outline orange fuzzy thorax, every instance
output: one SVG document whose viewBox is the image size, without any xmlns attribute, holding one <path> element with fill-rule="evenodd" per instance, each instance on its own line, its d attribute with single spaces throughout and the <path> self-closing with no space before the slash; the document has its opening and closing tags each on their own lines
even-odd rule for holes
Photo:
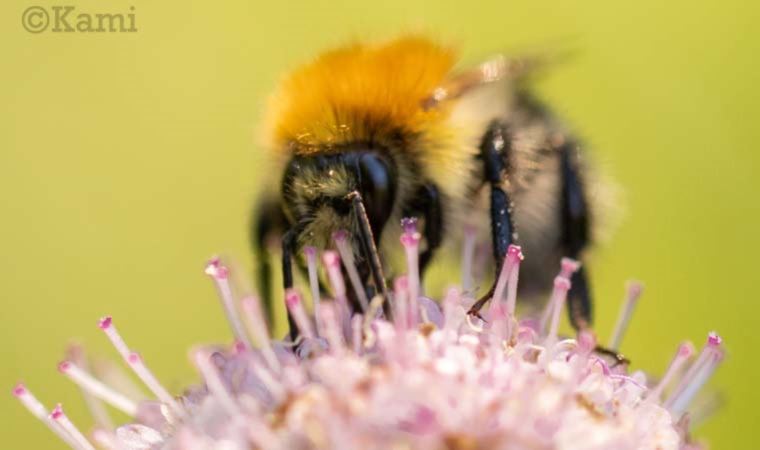
<svg viewBox="0 0 760 450">
<path fill-rule="evenodd" d="M 424 38 L 409 35 L 380 45 L 354 44 L 322 54 L 314 61 L 297 69 L 284 79 L 270 103 L 270 145 L 275 152 L 287 151 L 302 155 L 323 151 L 349 143 L 358 142 L 383 144 L 387 141 L 423 136 L 440 124 L 447 112 L 441 108 L 425 109 L 422 104 L 446 78 L 456 61 L 454 51 Z"/>
</svg>

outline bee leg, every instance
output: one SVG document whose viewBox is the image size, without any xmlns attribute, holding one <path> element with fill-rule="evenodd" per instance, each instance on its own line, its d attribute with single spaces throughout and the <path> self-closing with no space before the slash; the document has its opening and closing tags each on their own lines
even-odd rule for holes
<svg viewBox="0 0 760 450">
<path fill-rule="evenodd" d="M 443 217 L 441 197 L 438 187 L 434 184 L 426 184 L 420 187 L 420 188 L 408 207 L 404 212 L 405 215 L 410 216 L 418 213 L 422 214 L 424 221 L 424 227 L 423 232 L 426 242 L 426 248 L 420 255 L 419 263 L 420 271 L 420 276 L 423 277 L 426 269 L 431 261 L 434 254 L 441 244 L 443 236 Z"/>
<path fill-rule="evenodd" d="M 621 365 L 629 366 L 631 361 L 622 354 L 610 349 L 601 346 L 597 346 L 593 351 L 597 353 L 611 359 L 614 361 L 610 365 L 611 368 L 615 368 Z"/>
<path fill-rule="evenodd" d="M 280 203 L 272 198 L 266 198 L 261 200 L 254 210 L 254 214 L 252 218 L 251 237 L 252 248 L 256 261 L 256 272 L 257 286 L 265 308 L 265 312 L 270 323 L 274 321 L 273 303 L 274 299 L 273 278 L 274 273 L 269 255 L 274 250 L 273 242 L 277 242 L 276 246 L 280 246 L 284 235 L 289 226 L 288 221 L 283 212 Z M 298 270 L 308 279 L 307 268 L 301 259 L 296 260 Z M 328 291 L 322 279 L 319 279 L 320 294 L 326 297 Z M 292 269 L 289 269 L 292 279 Z M 289 285 L 293 285 L 292 280 Z"/>
<path fill-rule="evenodd" d="M 294 284 L 293 280 L 292 263 L 292 258 L 295 248 L 296 239 L 299 231 L 295 228 L 291 228 L 282 236 L 282 262 L 283 288 L 286 290 L 292 288 Z M 294 319 L 288 309 L 286 307 L 289 329 L 289 336 L 294 343 L 298 337 L 298 329 Z"/>
<path fill-rule="evenodd" d="M 256 207 L 252 218 L 251 239 L 253 249 L 257 264 L 256 275 L 259 292 L 264 302 L 267 316 L 269 320 L 273 320 L 273 312 L 272 303 L 274 294 L 272 283 L 273 272 L 269 256 L 272 249 L 272 244 L 275 240 L 279 241 L 288 226 L 286 218 L 279 203 L 272 198 L 264 198 Z"/>
<path fill-rule="evenodd" d="M 576 259 L 580 259 L 582 252 L 590 241 L 589 234 L 590 227 L 589 212 L 580 172 L 577 144 L 570 141 L 560 146 L 562 185 L 562 208 L 561 212 L 562 228 L 562 242 L 563 248 L 567 255 Z M 582 267 L 572 275 L 571 288 L 568 294 L 568 312 L 571 323 L 576 330 L 586 329 L 591 326 L 593 314 L 592 302 L 587 269 Z"/>
<path fill-rule="evenodd" d="M 562 192 L 562 244 L 567 255 L 575 259 L 580 259 L 583 251 L 590 241 L 590 217 L 578 160 L 579 156 L 577 144 L 571 141 L 562 145 L 559 149 L 561 158 Z M 573 327 L 579 331 L 591 328 L 593 316 L 593 305 L 587 269 L 583 266 L 571 276 L 571 287 L 567 299 L 569 319 Z M 626 357 L 615 350 L 600 346 L 596 346 L 595 352 L 613 359 L 612 368 L 621 365 L 629 365 L 630 361 Z"/>
<path fill-rule="evenodd" d="M 351 203 L 356 215 L 359 226 L 359 237 L 368 262 L 370 271 L 375 285 L 376 291 L 384 298 L 383 308 L 386 318 L 391 318 L 391 311 L 386 281 L 377 247 L 377 241 L 371 227 L 369 218 L 360 193 L 357 191 L 353 191 L 346 197 Z"/>
<path fill-rule="evenodd" d="M 491 192 L 490 201 L 490 213 L 492 241 L 497 279 L 505 259 L 509 245 L 516 241 L 515 228 L 512 219 L 513 206 L 508 194 L 503 188 L 504 178 L 508 168 L 509 157 L 508 152 L 511 144 L 510 137 L 506 128 L 502 123 L 495 121 L 490 126 L 483 138 L 480 149 L 480 157 L 483 161 L 485 181 L 490 185 Z M 479 312 L 485 303 L 493 296 L 496 280 L 489 291 L 472 306 L 468 313 L 480 317 Z"/>
</svg>

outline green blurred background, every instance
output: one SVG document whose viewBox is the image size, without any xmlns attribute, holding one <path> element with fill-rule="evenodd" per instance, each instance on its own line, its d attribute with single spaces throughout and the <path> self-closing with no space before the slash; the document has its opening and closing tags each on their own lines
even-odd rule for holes
<svg viewBox="0 0 760 450">
<path fill-rule="evenodd" d="M 126 13 L 134 5 L 138 32 L 130 34 L 28 33 L 21 26 L 21 13 L 35 2 L 4 0 L 0 6 L 0 242 L 1 388 L 23 379 L 47 405 L 63 400 L 77 424 L 90 425 L 77 392 L 54 368 L 71 337 L 85 341 L 92 354 L 114 355 L 94 323 L 99 316 L 112 313 L 129 342 L 175 392 L 196 378 L 185 356 L 189 344 L 230 340 L 212 285 L 201 270 L 208 255 L 222 251 L 251 266 L 246 227 L 250 204 L 262 186 L 258 176 L 262 153 L 253 139 L 265 97 L 281 73 L 319 50 L 352 37 L 385 37 L 401 31 L 423 29 L 460 44 L 465 59 L 473 61 L 505 48 L 526 48 L 570 38 L 581 54 L 540 81 L 537 89 L 584 135 L 603 166 L 624 187 L 626 215 L 611 242 L 597 253 L 593 274 L 598 298 L 598 333 L 607 339 L 627 277 L 643 279 L 648 287 L 623 348 L 637 366 L 657 373 L 663 370 L 680 339 L 689 338 L 701 344 L 708 330 L 718 329 L 731 353 L 711 385 L 726 395 L 726 406 L 695 433 L 718 449 L 754 448 L 757 405 L 757 332 L 758 186 L 759 99 L 757 4 L 745 1 L 503 1 L 475 2 L 398 0 L 370 2 L 234 1 L 223 2 L 71 1 L 77 12 Z M 0 395 L 3 448 L 63 448 L 45 428 L 30 417 L 9 395 Z"/>
</svg>

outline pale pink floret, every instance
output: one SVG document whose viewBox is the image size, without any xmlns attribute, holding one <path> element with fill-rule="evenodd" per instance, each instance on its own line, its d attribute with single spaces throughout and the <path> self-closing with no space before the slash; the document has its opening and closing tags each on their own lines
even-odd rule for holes
<svg viewBox="0 0 760 450">
<path fill-rule="evenodd" d="M 99 326 L 106 334 L 113 345 L 129 366 L 152 393 L 162 402 L 167 405 L 176 416 L 182 416 L 184 411 L 180 404 L 176 401 L 145 364 L 139 354 L 130 350 L 126 343 L 117 330 L 110 316 L 108 316 L 99 320 Z"/>
<path fill-rule="evenodd" d="M 54 420 L 48 413 L 45 407 L 32 393 L 23 383 L 18 383 L 12 390 L 13 394 L 32 415 L 42 422 L 62 440 L 75 449 L 77 444 L 72 436 L 63 428 L 61 424 Z"/>
<path fill-rule="evenodd" d="M 220 258 L 213 258 L 206 266 L 205 273 L 213 279 L 216 285 L 223 308 L 236 340 L 236 347 L 240 349 L 249 347 L 250 343 L 246 334 L 236 307 L 233 293 L 229 278 L 229 269 L 221 263 Z"/>
<path fill-rule="evenodd" d="M 407 297 L 409 321 L 415 322 L 420 313 L 418 301 L 421 294 L 420 276 L 418 259 L 419 257 L 419 248 L 421 240 L 421 235 L 417 230 L 417 218 L 404 218 L 401 223 L 403 231 L 400 240 L 405 252 L 408 271 L 407 274 L 407 287 L 408 293 Z"/>
<path fill-rule="evenodd" d="M 520 265 L 524 257 L 521 247 L 516 245 L 510 245 L 508 248 L 507 257 L 507 261 L 510 266 L 510 270 L 507 288 L 506 313 L 510 317 L 514 317 L 515 315 L 516 304 Z"/>
<path fill-rule="evenodd" d="M 614 350 L 620 348 L 621 343 L 630 321 L 633 315 L 634 309 L 643 291 L 643 285 L 639 282 L 635 281 L 631 281 L 628 283 L 626 296 L 617 321 L 608 345 L 608 348 Z"/>
<path fill-rule="evenodd" d="M 310 319 L 307 314 L 299 294 L 295 290 L 291 289 L 285 292 L 285 299 L 286 305 L 291 314 L 294 318 L 295 322 L 299 329 L 301 336 L 308 339 L 313 339 L 315 335 Z"/>
<path fill-rule="evenodd" d="M 353 289 L 358 299 L 363 311 L 367 310 L 369 306 L 369 302 L 361 279 L 354 261 L 354 251 L 351 245 L 348 232 L 344 230 L 339 230 L 333 234 L 333 238 L 347 273 Z"/>
<path fill-rule="evenodd" d="M 82 433 L 73 423 L 64 412 L 61 404 L 59 402 L 55 407 L 50 414 L 50 417 L 66 431 L 73 442 L 73 447 L 78 450 L 95 450 L 95 448 Z"/>
<path fill-rule="evenodd" d="M 128 415 L 135 416 L 138 411 L 138 405 L 133 401 L 121 393 L 105 384 L 72 362 L 68 361 L 62 361 L 58 366 L 59 371 L 68 377 L 81 388 L 92 395 L 104 401 Z"/>
</svg>

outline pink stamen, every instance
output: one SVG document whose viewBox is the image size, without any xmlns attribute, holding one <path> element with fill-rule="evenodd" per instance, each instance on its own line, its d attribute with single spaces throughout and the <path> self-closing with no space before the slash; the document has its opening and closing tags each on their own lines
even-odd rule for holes
<svg viewBox="0 0 760 450">
<path fill-rule="evenodd" d="M 345 349 L 345 343 L 334 305 L 325 303 L 321 305 L 317 313 L 321 318 L 322 327 L 321 334 L 327 341 L 329 345 L 330 351 L 333 355 L 339 355 L 343 353 Z"/>
<path fill-rule="evenodd" d="M 328 278 L 333 289 L 336 301 L 340 306 L 341 322 L 349 320 L 349 308 L 347 300 L 345 282 L 340 269 L 340 258 L 338 253 L 334 251 L 325 251 L 322 258 L 327 271 Z"/>
<path fill-rule="evenodd" d="M 597 344 L 597 339 L 595 335 L 592 331 L 586 330 L 581 330 L 578 334 L 577 340 L 578 348 L 579 353 L 588 355 L 596 348 Z"/>
<path fill-rule="evenodd" d="M 84 391 L 104 401 L 132 417 L 136 416 L 138 408 L 136 403 L 125 396 L 94 377 L 71 361 L 62 361 L 58 366 L 58 370 L 70 379 Z"/>
<path fill-rule="evenodd" d="M 363 284 L 356 267 L 354 259 L 354 254 L 348 239 L 348 232 L 344 230 L 339 230 L 333 234 L 333 238 L 347 272 L 350 281 L 360 303 L 362 310 L 366 312 L 369 304 Z"/>
<path fill-rule="evenodd" d="M 218 258 L 214 258 L 206 265 L 205 273 L 213 279 L 217 288 L 219 295 L 225 314 L 234 336 L 237 341 L 245 344 L 247 348 L 250 348 L 250 343 L 244 329 L 239 315 L 235 306 L 235 302 L 229 279 L 229 271 L 227 267 L 221 264 Z"/>
<path fill-rule="evenodd" d="M 327 277 L 330 281 L 330 285 L 332 286 L 336 299 L 340 298 L 342 302 L 346 302 L 346 285 L 343 276 L 340 272 L 340 257 L 338 253 L 331 250 L 322 253 L 322 263 L 324 264 L 327 271 Z"/>
<path fill-rule="evenodd" d="M 24 396 L 27 392 L 26 387 L 22 383 L 18 383 L 13 389 L 12 392 L 14 396 L 19 397 Z"/>
<path fill-rule="evenodd" d="M 279 379 L 274 377 L 271 371 L 262 364 L 260 364 L 254 359 L 249 359 L 249 367 L 258 378 L 273 397 L 276 403 L 278 403 L 283 400 L 286 394 L 286 389 Z"/>
<path fill-rule="evenodd" d="M 299 294 L 293 289 L 287 289 L 285 295 L 285 300 L 287 308 L 291 313 L 302 336 L 306 338 L 313 339 L 315 336 L 311 321 L 307 315 Z"/>
<path fill-rule="evenodd" d="M 580 383 L 590 372 L 588 363 L 593 354 L 593 352 L 597 345 L 597 339 L 595 334 L 589 330 L 580 330 L 576 336 L 575 351 L 570 353 L 567 357 L 567 360 L 575 372 L 576 376 L 576 382 Z M 561 349 L 563 342 L 558 342 L 551 351 L 556 354 L 562 351 Z M 602 365 L 603 371 L 606 369 L 606 365 Z M 591 363 L 598 362 L 592 358 Z"/>
<path fill-rule="evenodd" d="M 74 440 L 60 424 L 51 418 L 43 404 L 30 392 L 23 383 L 18 383 L 13 390 L 13 394 L 32 415 L 43 423 L 62 440 L 75 449 L 79 448 Z"/>
<path fill-rule="evenodd" d="M 724 353 L 722 348 L 713 346 L 708 348 L 708 351 L 706 359 L 683 387 L 683 389 L 667 400 L 667 406 L 671 413 L 675 417 L 680 417 L 687 409 L 693 399 L 711 377 L 714 372 L 724 358 Z"/>
<path fill-rule="evenodd" d="M 400 331 L 408 329 L 410 325 L 408 301 L 407 303 L 409 289 L 408 288 L 408 278 L 405 276 L 399 276 L 394 282 L 394 302 L 395 310 L 393 315 L 393 319 L 398 330 Z"/>
<path fill-rule="evenodd" d="M 207 266 L 210 267 L 218 267 L 221 265 L 221 261 L 219 257 L 218 256 L 214 256 L 208 261 Z"/>
<path fill-rule="evenodd" d="M 545 305 L 540 318 L 538 332 L 541 333 L 546 329 L 554 308 L 554 299 L 558 296 L 556 284 L 549 301 Z M 579 261 L 569 258 L 562 258 L 560 273 L 557 275 L 570 281 L 573 274 L 580 269 L 581 265 Z"/>
<path fill-rule="evenodd" d="M 561 258 L 561 270 L 560 275 L 568 279 L 572 279 L 572 275 L 580 269 L 581 265 L 579 261 L 569 258 Z"/>
<path fill-rule="evenodd" d="M 97 425 L 108 429 L 113 428 L 113 423 L 101 399 L 93 395 L 88 391 L 80 387 L 80 390 L 87 406 Z M 82 347 L 78 345 L 70 345 L 67 349 L 66 354 L 68 359 L 81 368 L 82 371 L 88 372 L 88 363 Z"/>
<path fill-rule="evenodd" d="M 508 258 L 505 258 L 502 265 L 493 294 L 489 311 L 489 316 L 491 313 L 493 308 L 502 300 L 504 292 L 508 283 L 511 270 L 512 266 L 512 260 Z"/>
<path fill-rule="evenodd" d="M 241 301 L 241 305 L 244 320 L 252 337 L 260 347 L 263 356 L 270 368 L 276 372 L 280 372 L 280 365 L 270 341 L 270 337 L 266 321 L 262 312 L 260 300 L 254 296 L 246 296 Z"/>
<path fill-rule="evenodd" d="M 515 245 L 511 245 L 508 247 L 507 258 L 511 267 L 508 283 L 507 294 L 506 312 L 509 317 L 514 318 L 515 314 L 517 292 L 519 276 L 520 263 L 524 258 L 520 246 Z"/>
<path fill-rule="evenodd" d="M 400 238 L 405 250 L 407 266 L 408 296 L 410 314 L 409 318 L 412 324 L 418 323 L 419 311 L 418 299 L 421 291 L 419 268 L 419 247 L 421 239 L 421 235 L 417 230 L 417 218 L 406 218 L 402 220 L 402 227 L 404 231 Z"/>
<path fill-rule="evenodd" d="M 109 315 L 100 319 L 98 324 L 99 328 L 103 329 L 104 330 L 108 329 L 111 325 L 112 323 L 112 319 Z"/>
<path fill-rule="evenodd" d="M 222 264 L 220 258 L 215 256 L 210 259 L 206 266 L 204 271 L 206 274 L 215 278 L 227 278 L 229 275 L 229 271 L 227 267 Z"/>
<path fill-rule="evenodd" d="M 664 375 L 656 386 L 647 396 L 646 401 L 649 402 L 659 402 L 661 394 L 665 388 L 675 377 L 679 372 L 683 366 L 695 352 L 693 344 L 689 341 L 685 341 L 679 345 L 677 352 L 671 361 Z"/>
<path fill-rule="evenodd" d="M 554 286 L 549 300 L 544 307 L 541 316 L 539 323 L 538 330 L 539 334 L 543 333 L 547 328 L 552 317 L 555 307 L 556 299 L 562 295 L 558 288 L 557 279 L 561 278 L 568 281 L 571 279 L 563 276 L 564 270 L 561 270 L 559 275 L 555 279 Z"/>
<path fill-rule="evenodd" d="M 505 306 L 500 302 L 495 302 L 491 304 L 490 313 L 490 330 L 499 338 L 493 343 L 498 345 L 506 339 L 508 335 L 508 318 Z"/>
<path fill-rule="evenodd" d="M 95 370 L 103 381 L 109 385 L 114 386 L 119 386 L 120 391 L 127 395 L 131 399 L 139 404 L 146 399 L 146 395 L 142 387 L 134 381 L 134 377 L 131 374 L 131 369 L 127 369 L 116 361 L 100 359 L 95 361 Z"/>
<path fill-rule="evenodd" d="M 722 343 L 722 339 L 717 333 L 713 331 L 708 334 L 708 336 L 707 345 L 713 347 L 719 347 Z"/>
<path fill-rule="evenodd" d="M 694 396 L 709 378 L 723 358 L 722 340 L 716 332 L 711 332 L 697 359 L 688 370 L 672 393 L 665 402 L 664 406 L 676 415 L 679 415 L 685 411 Z"/>
<path fill-rule="evenodd" d="M 111 317 L 107 316 L 100 319 L 98 324 L 100 329 L 104 331 L 120 355 L 126 360 L 130 352 L 129 348 L 116 330 Z"/>
<path fill-rule="evenodd" d="M 401 219 L 401 226 L 404 233 L 408 234 L 412 234 L 417 233 L 417 229 L 418 219 L 415 217 L 407 217 Z"/>
<path fill-rule="evenodd" d="M 110 317 L 106 317 L 100 321 L 100 327 L 106 334 L 109 339 L 122 357 L 141 380 L 159 400 L 169 406 L 172 411 L 180 417 L 184 415 L 184 410 L 179 404 L 163 386 L 144 363 L 137 353 L 131 351 L 117 330 Z"/>
<path fill-rule="evenodd" d="M 554 281 L 554 291 L 552 301 L 553 309 L 549 331 L 547 337 L 547 342 L 546 347 L 550 348 L 554 342 L 556 342 L 558 335 L 560 314 L 563 308 L 571 284 L 569 280 L 561 276 L 557 276 Z"/>
<path fill-rule="evenodd" d="M 313 311 L 318 311 L 321 299 L 318 271 L 317 254 L 317 249 L 312 246 L 306 246 L 304 249 L 304 253 L 306 258 L 310 289 L 312 298 Z M 318 329 L 320 320 L 320 319 L 316 313 L 315 315 L 315 322 Z"/>
<path fill-rule="evenodd" d="M 691 366 L 682 379 L 678 386 L 674 391 L 670 397 L 674 397 L 684 386 L 702 367 L 707 361 L 713 349 L 718 348 L 721 342 L 720 337 L 716 339 L 714 333 L 710 333 L 707 340 L 695 362 Z"/>
<path fill-rule="evenodd" d="M 227 390 L 216 368 L 211 361 L 211 355 L 208 351 L 202 350 L 195 351 L 194 360 L 196 365 L 204 379 L 209 390 L 214 397 L 218 400 L 229 415 L 234 417 L 240 414 L 240 410 L 234 399 Z"/>
<path fill-rule="evenodd" d="M 468 292 L 472 290 L 474 286 L 473 277 L 473 267 L 476 247 L 477 231 L 475 227 L 471 225 L 466 225 L 464 231 L 464 238 L 462 258 L 462 288 L 464 292 Z"/>
<path fill-rule="evenodd" d="M 57 420 L 63 416 L 62 406 L 59 402 L 50 414 L 52 419 Z"/>
<path fill-rule="evenodd" d="M 643 289 L 643 285 L 639 282 L 635 281 L 630 281 L 627 286 L 627 291 L 626 296 L 613 332 L 608 345 L 608 348 L 612 350 L 617 350 L 619 349 L 628 326 Z"/>
<path fill-rule="evenodd" d="M 243 353 L 247 350 L 248 350 L 248 346 L 245 345 L 245 343 L 236 340 L 232 342 L 232 352 L 236 355 Z"/>
<path fill-rule="evenodd" d="M 63 429 L 69 434 L 75 444 L 75 448 L 79 450 L 95 450 L 95 448 L 65 414 L 60 403 L 59 402 L 50 414 L 50 417 L 55 421 L 60 424 Z"/>
</svg>

